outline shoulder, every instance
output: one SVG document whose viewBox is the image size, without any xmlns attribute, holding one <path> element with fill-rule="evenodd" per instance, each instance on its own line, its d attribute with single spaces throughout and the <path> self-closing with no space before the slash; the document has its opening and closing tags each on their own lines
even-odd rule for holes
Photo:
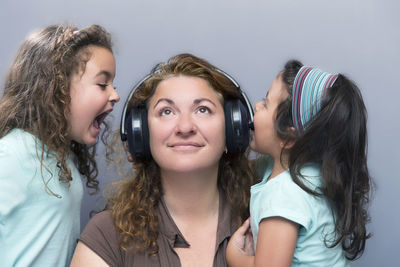
<svg viewBox="0 0 400 267">
<path fill-rule="evenodd" d="M 1 174 L 0 179 L 6 179 L 15 184 L 19 180 L 22 184 L 26 184 L 26 175 L 32 176 L 37 165 L 35 158 L 37 158 L 36 154 L 35 143 L 35 137 L 32 135 L 22 130 L 18 129 L 13 129 L 6 135 L 0 138 L 0 170 Z M 9 177 L 13 177 L 13 179 L 9 179 Z"/>
<path fill-rule="evenodd" d="M 306 203 L 313 200 L 314 196 L 310 194 L 306 191 L 298 184 L 294 181 L 288 169 L 277 177 L 268 182 L 268 193 L 272 195 L 279 195 L 280 199 L 284 199 L 286 201 L 296 202 L 299 201 L 299 206 L 302 202 L 305 206 Z M 310 164 L 305 166 L 300 170 L 301 176 L 297 177 L 303 185 L 313 191 L 318 189 L 321 185 L 321 176 L 320 169 L 318 165 Z"/>
<path fill-rule="evenodd" d="M 284 172 L 260 186 L 259 190 L 252 190 L 252 198 L 251 202 L 253 203 L 251 212 L 256 216 L 258 223 L 264 218 L 273 217 L 281 217 L 308 228 L 311 221 L 310 204 L 308 199 L 310 195 L 294 182 L 288 170 Z"/>
<path fill-rule="evenodd" d="M 119 243 L 119 234 L 116 228 L 112 218 L 112 214 L 110 210 L 106 210 L 101 212 L 97 214 L 92 218 L 91 218 L 80 236 L 79 240 L 85 244 L 94 251 L 96 251 L 101 248 L 108 247 L 118 247 Z"/>
<path fill-rule="evenodd" d="M 19 129 L 13 129 L 6 135 L 0 139 L 0 150 L 3 155 L 7 154 L 11 156 L 22 158 L 31 157 L 33 154 L 36 155 L 36 148 L 40 149 L 40 145 L 36 145 L 39 144 L 35 136 L 23 130 Z"/>
<path fill-rule="evenodd" d="M 0 139 L 0 144 L 3 145 L 20 145 L 22 141 L 26 143 L 26 142 L 33 143 L 35 142 L 35 136 L 21 129 L 13 129 Z"/>
<path fill-rule="evenodd" d="M 115 230 L 115 228 L 112 217 L 112 214 L 110 210 L 106 210 L 98 213 L 93 217 L 90 219 L 87 225 L 84 230 L 82 235 L 86 233 L 97 232 L 101 232 L 106 231 Z"/>
<path fill-rule="evenodd" d="M 306 187 L 314 191 L 314 190 L 318 190 L 318 189 L 322 184 L 321 167 L 317 164 L 312 163 L 308 163 L 302 167 L 300 171 L 302 177 L 298 177 L 304 184 Z"/>
<path fill-rule="evenodd" d="M 120 237 L 119 233 L 113 222 L 111 210 L 107 210 L 99 213 L 94 216 L 89 222 L 80 236 L 79 241 L 86 245 L 87 247 L 98 255 L 106 262 L 111 266 L 119 266 L 122 260 L 124 253 L 121 249 L 119 245 Z"/>
<path fill-rule="evenodd" d="M 288 169 L 280 174 L 275 178 L 268 182 L 269 190 L 284 193 L 290 197 L 290 193 L 308 196 L 309 194 L 298 185 L 293 179 Z M 296 176 L 308 189 L 314 190 L 319 187 L 320 187 L 321 183 L 321 176 L 320 167 L 316 164 L 307 164 L 300 169 L 301 176 Z"/>
</svg>

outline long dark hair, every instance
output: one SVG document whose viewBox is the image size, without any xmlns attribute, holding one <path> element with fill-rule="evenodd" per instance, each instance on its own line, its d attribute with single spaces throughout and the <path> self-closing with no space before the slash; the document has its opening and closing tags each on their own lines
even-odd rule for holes
<svg viewBox="0 0 400 267">
<path fill-rule="evenodd" d="M 300 135 L 294 134 L 293 127 L 291 106 L 292 96 L 292 87 L 297 73 L 303 65 L 297 60 L 288 61 L 280 74 L 289 94 L 288 98 L 279 105 L 276 120 L 276 127 L 279 137 L 287 142 L 294 141 L 294 145 L 288 150 L 288 163 L 291 176 L 295 183 L 312 195 L 325 197 L 330 204 L 335 220 L 335 241 L 328 245 L 325 239 L 326 247 L 334 247 L 340 243 L 345 252 L 348 259 L 353 260 L 361 256 L 365 248 L 366 241 L 370 236 L 366 229 L 366 224 L 369 220 L 367 209 L 370 197 L 371 181 L 367 165 L 367 112 L 359 88 L 345 76 L 340 74 L 332 87 L 327 89 L 327 94 L 323 100 L 321 109 L 307 125 L 306 130 Z M 300 171 L 303 166 L 311 162 L 320 164 L 323 186 L 314 191 L 303 184 Z"/>
</svg>

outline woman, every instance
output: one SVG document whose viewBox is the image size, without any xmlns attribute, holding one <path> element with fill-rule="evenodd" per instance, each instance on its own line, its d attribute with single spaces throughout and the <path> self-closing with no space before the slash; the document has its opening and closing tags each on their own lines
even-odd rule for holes
<svg viewBox="0 0 400 267">
<path fill-rule="evenodd" d="M 156 66 L 151 76 L 140 85 L 129 101 L 128 110 L 145 106 L 145 118 L 144 125 L 148 122 L 150 157 L 139 157 L 134 153 L 130 142 L 130 150 L 136 160 L 133 166 L 136 172 L 121 182 L 108 199 L 109 210 L 99 213 L 91 220 L 81 236 L 71 266 L 226 266 L 225 251 L 228 240 L 240 224 L 248 215 L 249 190 L 253 180 L 246 155 L 242 149 L 236 150 L 231 148 L 231 140 L 226 144 L 226 139 L 232 137 L 225 122 L 230 122 L 231 117 L 225 115 L 231 99 L 240 99 L 244 102 L 243 96 L 240 91 L 226 75 L 204 60 L 188 54 L 183 54 L 171 58 L 167 63 Z"/>
</svg>

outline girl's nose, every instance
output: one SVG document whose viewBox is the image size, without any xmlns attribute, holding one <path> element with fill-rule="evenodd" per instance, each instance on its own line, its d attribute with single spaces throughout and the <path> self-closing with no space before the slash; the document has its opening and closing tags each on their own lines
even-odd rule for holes
<svg viewBox="0 0 400 267">
<path fill-rule="evenodd" d="M 263 105 L 263 101 L 260 101 L 256 103 L 254 107 L 254 112 L 257 112 L 259 109 L 260 111 L 260 109 Z"/>
<path fill-rule="evenodd" d="M 116 91 L 114 86 L 113 85 L 111 91 L 112 89 L 112 91 L 110 95 L 110 101 L 114 103 L 118 102 L 120 100 L 120 96 L 117 91 Z"/>
</svg>

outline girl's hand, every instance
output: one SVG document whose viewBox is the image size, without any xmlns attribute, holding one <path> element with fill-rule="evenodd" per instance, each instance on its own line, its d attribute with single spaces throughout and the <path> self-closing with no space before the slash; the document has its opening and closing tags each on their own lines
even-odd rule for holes
<svg viewBox="0 0 400 267">
<path fill-rule="evenodd" d="M 243 224 L 232 236 L 228 244 L 226 252 L 227 262 L 229 266 L 250 266 L 254 261 L 254 254 L 255 256 L 253 238 L 250 226 L 250 218 L 248 218 Z"/>
<path fill-rule="evenodd" d="M 254 244 L 252 232 L 250 226 L 250 218 L 248 218 L 238 229 L 231 238 L 231 242 L 240 250 L 242 251 L 244 255 L 250 256 L 254 256 L 255 255 L 254 248 Z"/>
</svg>

